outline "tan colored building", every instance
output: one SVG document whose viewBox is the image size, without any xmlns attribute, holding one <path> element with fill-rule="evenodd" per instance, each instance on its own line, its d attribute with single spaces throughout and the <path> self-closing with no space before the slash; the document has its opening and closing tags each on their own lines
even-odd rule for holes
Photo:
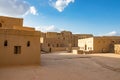
<svg viewBox="0 0 120 80">
<path fill-rule="evenodd" d="M 91 34 L 73 34 L 72 37 L 72 47 L 78 47 L 78 39 L 82 39 L 92 37 L 94 36 Z"/>
<path fill-rule="evenodd" d="M 116 54 L 120 54 L 120 44 L 116 44 L 115 43 L 114 48 Z"/>
<path fill-rule="evenodd" d="M 94 35 L 88 34 L 72 34 L 72 32 L 68 31 L 63 31 L 59 33 L 56 32 L 52 32 L 42 33 L 40 40 L 41 40 L 41 50 L 47 52 L 62 51 L 66 51 L 66 50 L 70 52 L 72 49 L 72 47 L 78 47 L 78 39 L 80 38 L 84 38 L 91 37 Z"/>
<path fill-rule="evenodd" d="M 24 27 L 23 26 L 23 19 L 19 18 L 15 18 L 9 17 L 0 16 L 0 66 L 18 65 L 27 65 L 36 64 L 40 64 L 40 42 L 39 44 L 40 40 L 40 33 L 39 31 L 35 31 L 35 29 L 34 28 Z"/>
<path fill-rule="evenodd" d="M 47 52 L 61 51 L 65 51 L 66 49 L 69 45 L 67 44 L 71 43 L 71 40 L 72 36 L 71 38 L 72 33 L 68 31 L 64 31 L 60 33 L 54 32 L 52 32 L 42 33 L 40 40 L 41 42 L 41 50 Z"/>
<path fill-rule="evenodd" d="M 111 53 L 112 52 L 113 54 L 114 50 L 114 44 L 120 43 L 120 37 L 118 36 L 105 36 L 101 37 L 93 37 L 89 38 L 81 39 L 78 40 L 78 44 L 79 50 L 86 51 L 93 51 L 95 53 L 107 53 L 107 52 Z"/>
</svg>

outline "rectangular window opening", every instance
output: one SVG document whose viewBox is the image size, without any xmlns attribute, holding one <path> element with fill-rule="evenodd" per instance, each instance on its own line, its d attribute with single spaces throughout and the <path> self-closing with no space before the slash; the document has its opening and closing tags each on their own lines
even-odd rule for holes
<svg viewBox="0 0 120 80">
<path fill-rule="evenodd" d="M 21 46 L 14 46 L 14 54 L 21 54 Z"/>
</svg>

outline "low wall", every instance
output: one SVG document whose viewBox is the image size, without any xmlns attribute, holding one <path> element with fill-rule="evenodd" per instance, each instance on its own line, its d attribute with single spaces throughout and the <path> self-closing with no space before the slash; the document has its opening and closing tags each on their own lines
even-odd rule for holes
<svg viewBox="0 0 120 80">
<path fill-rule="evenodd" d="M 50 47 L 43 47 L 41 51 L 49 53 L 50 51 L 51 53 Z"/>
<path fill-rule="evenodd" d="M 81 50 L 73 49 L 72 52 L 74 54 L 83 54 L 83 51 Z"/>
<path fill-rule="evenodd" d="M 43 47 L 42 50 L 43 52 L 52 53 L 50 52 L 62 51 L 66 51 L 66 47 Z"/>
<path fill-rule="evenodd" d="M 53 47 L 51 51 L 53 52 L 58 51 L 66 51 L 66 47 Z"/>
</svg>

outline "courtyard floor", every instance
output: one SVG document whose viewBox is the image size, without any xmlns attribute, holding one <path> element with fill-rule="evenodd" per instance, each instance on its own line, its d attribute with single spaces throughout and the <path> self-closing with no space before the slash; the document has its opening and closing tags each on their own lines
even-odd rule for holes
<svg viewBox="0 0 120 80">
<path fill-rule="evenodd" d="M 41 66 L 20 66 L 8 67 L 0 68 L 0 80 L 120 80 L 120 55 L 110 53 L 102 54 L 80 54 L 78 55 L 69 53 L 61 52 L 57 52 L 59 53 L 46 54 L 42 54 L 41 57 Z"/>
</svg>

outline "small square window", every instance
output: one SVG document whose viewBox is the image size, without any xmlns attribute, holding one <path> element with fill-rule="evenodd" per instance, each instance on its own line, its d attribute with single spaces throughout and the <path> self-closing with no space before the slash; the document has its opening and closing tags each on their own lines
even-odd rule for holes
<svg viewBox="0 0 120 80">
<path fill-rule="evenodd" d="M 21 46 L 14 46 L 14 54 L 21 54 Z"/>
</svg>

